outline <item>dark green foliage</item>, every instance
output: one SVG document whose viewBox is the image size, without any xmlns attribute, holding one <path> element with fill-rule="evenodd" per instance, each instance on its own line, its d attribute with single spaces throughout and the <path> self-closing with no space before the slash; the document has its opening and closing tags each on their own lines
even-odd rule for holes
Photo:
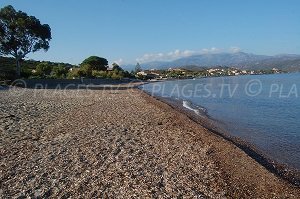
<svg viewBox="0 0 300 199">
<path fill-rule="evenodd" d="M 1 66 L 0 71 L 0 81 L 3 80 L 11 80 L 15 78 L 15 71 L 8 68 L 2 68 Z"/>
<path fill-rule="evenodd" d="M 112 66 L 113 66 L 112 70 L 115 71 L 115 70 L 118 71 L 123 71 L 123 70 L 117 63 L 113 63 Z"/>
<path fill-rule="evenodd" d="M 130 78 L 134 78 L 134 76 L 127 71 L 125 71 L 118 65 L 114 63 L 113 66 L 112 71 L 101 71 L 93 70 L 92 73 L 92 77 L 99 78 L 106 78 L 117 79 Z"/>
<path fill-rule="evenodd" d="M 62 65 L 57 65 L 59 66 L 54 66 L 52 69 L 52 77 L 56 79 L 63 79 L 67 77 L 68 72 L 68 68 L 67 68 Z"/>
<path fill-rule="evenodd" d="M 45 63 L 41 63 L 37 65 L 36 68 L 36 73 L 34 73 L 38 76 L 42 77 L 43 78 L 47 78 L 45 77 L 50 76 L 52 70 L 52 66 L 49 64 Z"/>
<path fill-rule="evenodd" d="M 8 56 L 12 56 L 16 59 L 17 71 L 17 76 L 20 77 L 20 60 L 24 58 L 28 53 L 37 51 L 43 48 L 46 52 L 49 48 L 49 42 L 51 39 L 51 30 L 48 24 L 41 24 L 39 20 L 33 16 L 29 16 L 24 12 L 20 11 L 16 11 L 12 6 L 6 6 L 0 10 L 0 51 L 2 55 Z"/>
<path fill-rule="evenodd" d="M 12 80 L 16 78 L 15 66 L 16 62 L 14 58 L 5 57 L 1 57 L 0 55 L 0 80 Z M 20 62 L 22 65 L 21 76 L 26 78 L 30 76 L 33 69 L 35 69 L 36 65 L 41 62 L 39 62 L 30 60 L 23 61 L 25 60 L 20 60 Z"/>
<path fill-rule="evenodd" d="M 80 72 L 81 74 L 80 69 L 81 68 L 72 68 L 72 69 L 68 71 L 67 76 L 68 79 L 80 78 Z"/>
<path fill-rule="evenodd" d="M 93 67 L 89 64 L 81 64 L 79 72 L 80 77 L 81 76 L 88 77 L 92 77 Z"/>
<path fill-rule="evenodd" d="M 173 71 L 169 73 L 168 76 L 174 78 L 178 78 L 185 75 L 181 74 L 183 73 L 179 71 Z"/>
<path fill-rule="evenodd" d="M 91 66 L 92 68 L 92 70 L 106 71 L 108 66 L 108 61 L 104 58 L 95 56 L 91 56 L 89 57 L 82 62 L 81 65 L 85 65 L 87 64 Z"/>
<path fill-rule="evenodd" d="M 60 79 L 69 78 L 69 79 L 76 78 L 84 77 L 93 78 L 111 78 L 115 79 L 130 78 L 134 78 L 134 75 L 129 73 L 128 71 L 124 71 L 120 66 L 113 64 L 114 70 L 110 71 L 106 71 L 92 70 L 91 66 L 87 64 L 83 65 L 79 68 L 70 64 L 62 63 L 46 62 L 42 62 L 30 60 L 22 60 L 22 69 L 21 73 L 22 77 L 27 78 L 35 78 L 33 79 L 48 78 Z M 12 58 L 0 57 L 0 80 L 6 80 L 10 79 L 10 80 L 14 79 L 15 73 L 14 68 L 15 60 Z"/>
<path fill-rule="evenodd" d="M 64 78 L 68 76 L 69 69 L 76 66 L 65 63 L 43 62 L 31 60 L 21 60 L 22 68 L 21 73 L 21 77 L 26 78 Z M 15 59 L 7 57 L 0 57 L 0 80 L 11 80 L 15 78 Z M 33 71 L 36 71 L 36 67 L 41 64 L 43 65 L 47 65 L 51 68 L 51 72 L 46 75 L 43 72 L 41 77 L 38 73 Z"/>
<path fill-rule="evenodd" d="M 15 70 L 14 70 L 15 68 L 10 66 L 14 66 L 15 64 L 15 63 L 14 59 L 10 58 L 6 58 L 0 57 L 0 80 L 10 80 L 14 79 L 15 75 Z"/>
<path fill-rule="evenodd" d="M 110 72 L 106 71 L 101 71 L 93 70 L 92 72 L 92 76 L 96 78 L 108 78 L 108 73 Z"/>
<path fill-rule="evenodd" d="M 123 71 L 123 74 L 125 78 L 135 78 L 135 75 L 131 73 L 130 73 L 127 71 Z"/>
<path fill-rule="evenodd" d="M 146 76 L 140 75 L 142 74 L 137 74 L 136 77 L 137 79 L 142 80 L 146 80 Z"/>
<path fill-rule="evenodd" d="M 141 72 L 142 70 L 142 69 L 139 63 L 137 63 L 135 67 L 135 73 Z"/>
</svg>

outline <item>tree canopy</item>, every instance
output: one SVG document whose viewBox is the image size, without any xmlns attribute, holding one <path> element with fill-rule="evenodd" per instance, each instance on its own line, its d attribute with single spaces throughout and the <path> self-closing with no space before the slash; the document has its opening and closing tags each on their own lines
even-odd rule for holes
<svg viewBox="0 0 300 199">
<path fill-rule="evenodd" d="M 89 57 L 82 62 L 81 65 L 85 65 L 87 64 L 91 66 L 92 68 L 92 70 L 106 71 L 108 66 L 108 61 L 104 58 L 96 56 L 91 56 Z"/>
<path fill-rule="evenodd" d="M 45 76 L 49 76 L 52 70 L 52 66 L 46 63 L 41 63 L 37 65 L 36 68 L 36 75 L 38 75 L 44 78 Z"/>
<path fill-rule="evenodd" d="M 92 74 L 93 68 L 90 64 L 86 63 L 85 64 L 81 64 L 79 74 L 81 75 L 79 76 L 92 77 Z"/>
<path fill-rule="evenodd" d="M 135 67 L 135 73 L 141 72 L 142 70 L 142 69 L 139 63 L 137 63 Z"/>
<path fill-rule="evenodd" d="M 25 57 L 28 53 L 37 51 L 43 48 L 46 52 L 49 48 L 49 42 L 51 39 L 51 30 L 48 24 L 41 24 L 39 20 L 33 16 L 28 16 L 25 12 L 17 11 L 10 5 L 0 9 L 0 54 L 7 56 L 12 56 L 16 59 L 17 65 L 17 75 L 20 76 L 20 68 L 19 61 Z"/>
<path fill-rule="evenodd" d="M 113 63 L 112 65 L 112 67 L 113 65 L 112 70 L 120 71 L 124 71 L 123 70 L 117 63 Z"/>
</svg>

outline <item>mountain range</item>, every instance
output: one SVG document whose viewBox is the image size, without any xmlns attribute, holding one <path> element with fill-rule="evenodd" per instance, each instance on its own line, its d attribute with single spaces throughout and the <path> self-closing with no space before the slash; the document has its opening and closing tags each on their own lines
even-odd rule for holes
<svg viewBox="0 0 300 199">
<path fill-rule="evenodd" d="M 235 53 L 215 53 L 195 55 L 182 58 L 171 61 L 154 61 L 146 63 L 142 63 L 141 65 L 143 69 L 166 69 L 171 67 L 191 69 L 203 68 L 219 66 L 236 67 L 236 68 L 254 70 L 263 69 L 268 70 L 274 68 L 290 72 L 296 71 L 300 71 L 300 55 L 292 54 L 285 54 L 272 56 L 251 54 L 252 53 L 239 52 Z"/>
</svg>

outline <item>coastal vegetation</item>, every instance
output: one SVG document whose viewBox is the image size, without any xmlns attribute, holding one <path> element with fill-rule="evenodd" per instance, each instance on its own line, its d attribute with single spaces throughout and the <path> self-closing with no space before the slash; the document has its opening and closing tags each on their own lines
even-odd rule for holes
<svg viewBox="0 0 300 199">
<path fill-rule="evenodd" d="M 33 16 L 29 16 L 24 12 L 20 11 L 16 11 L 11 5 L 5 7 L 0 10 L 0 54 L 11 56 L 15 58 L 16 64 L 16 74 L 19 78 L 21 75 L 20 61 L 28 54 L 42 49 L 46 51 L 49 49 L 49 42 L 51 39 L 51 30 L 49 24 L 41 24 L 39 20 Z"/>
<path fill-rule="evenodd" d="M 109 67 L 108 62 L 105 58 L 94 56 L 90 56 L 84 60 L 78 65 L 74 65 L 66 63 L 58 63 L 46 61 L 21 60 L 22 67 L 21 70 L 21 78 L 38 79 L 74 79 L 83 77 L 88 78 L 120 79 L 125 78 L 134 78 L 143 80 L 154 79 L 180 79 L 206 77 L 232 76 L 243 75 L 272 74 L 277 73 L 281 73 L 285 72 L 275 68 L 268 70 L 243 70 L 232 67 L 220 67 L 222 66 L 195 69 L 193 68 L 189 69 L 181 68 L 157 69 L 143 70 L 139 62 L 131 72 L 126 71 L 116 63 L 114 63 Z M 15 60 L 12 58 L 4 57 L 0 57 L 0 80 L 11 80 L 15 78 L 15 66 L 14 68 Z"/>
<path fill-rule="evenodd" d="M 79 66 L 66 63 L 58 63 L 45 61 L 23 60 L 21 62 L 22 66 L 21 73 L 21 78 L 36 79 L 73 79 L 82 77 L 89 78 L 110 78 L 114 79 L 131 78 L 135 78 L 134 73 L 130 73 L 122 69 L 119 65 L 114 62 L 109 69 L 107 59 L 94 56 L 91 56 L 83 61 Z M 0 80 L 14 80 L 16 72 L 14 65 L 15 61 L 14 58 L 0 57 Z M 101 60 L 97 66 L 95 60 Z"/>
<path fill-rule="evenodd" d="M 69 69 L 76 66 L 71 64 L 63 63 L 58 63 L 47 61 L 43 61 L 27 60 L 24 59 L 20 60 L 20 65 L 22 65 L 20 73 L 21 78 L 48 78 L 51 76 L 43 75 L 36 73 L 37 69 L 41 72 L 41 70 L 47 70 L 43 68 L 51 68 L 51 70 L 58 67 L 59 68 Z M 0 55 L 0 80 L 12 80 L 16 78 L 16 74 L 15 59 L 10 57 L 1 57 Z"/>
</svg>

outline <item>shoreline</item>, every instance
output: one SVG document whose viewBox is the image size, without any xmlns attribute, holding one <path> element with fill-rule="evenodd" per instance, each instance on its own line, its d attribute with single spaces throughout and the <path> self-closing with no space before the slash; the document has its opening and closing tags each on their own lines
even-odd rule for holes
<svg viewBox="0 0 300 199">
<path fill-rule="evenodd" d="M 292 168 L 285 164 L 280 163 L 274 160 L 270 157 L 267 157 L 263 152 L 256 148 L 253 144 L 242 139 L 241 138 L 230 135 L 230 133 L 219 127 L 215 119 L 211 117 L 205 112 L 201 115 L 196 114 L 193 110 L 188 109 L 182 105 L 182 100 L 175 99 L 171 98 L 152 95 L 146 91 L 143 91 L 140 87 L 135 87 L 140 90 L 146 94 L 150 97 L 152 97 L 157 100 L 168 105 L 175 110 L 185 115 L 190 119 L 201 126 L 201 127 L 205 128 L 214 134 L 221 137 L 230 143 L 234 145 L 240 149 L 270 172 L 274 174 L 280 178 L 295 186 L 300 187 L 300 170 Z"/>
<path fill-rule="evenodd" d="M 17 89 L 13 92 L 5 91 L 0 92 L 0 115 L 0 134 L 2 138 L 0 144 L 1 164 L 0 187 L 0 197 L 79 197 L 106 197 L 111 198 L 115 196 L 150 198 L 168 197 L 207 198 L 295 198 L 300 194 L 300 188 L 293 185 L 271 173 L 240 149 L 228 141 L 195 122 L 185 114 L 139 89 L 133 87 L 137 85 L 122 85 L 128 89 L 123 88 L 110 90 L 101 88 L 90 91 L 81 89 L 75 92 L 71 90 L 31 89 Z M 16 97 L 16 91 L 23 94 Z"/>
</svg>

